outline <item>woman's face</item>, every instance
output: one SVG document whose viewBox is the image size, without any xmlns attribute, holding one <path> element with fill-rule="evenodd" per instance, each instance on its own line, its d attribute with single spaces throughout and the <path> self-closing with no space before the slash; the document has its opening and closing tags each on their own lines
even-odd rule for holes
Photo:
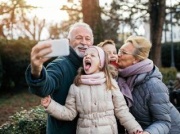
<svg viewBox="0 0 180 134">
<path fill-rule="evenodd" d="M 137 61 L 133 55 L 133 53 L 135 50 L 134 45 L 133 47 L 132 43 L 128 42 L 123 45 L 122 46 L 119 50 L 118 53 L 118 62 L 119 68 L 123 69 L 132 65 L 136 63 L 137 63 Z"/>
<path fill-rule="evenodd" d="M 100 71 L 100 59 L 98 53 L 98 51 L 94 48 L 89 48 L 85 53 L 83 60 L 83 64 L 84 70 L 86 74 L 91 74 L 96 73 Z"/>
</svg>

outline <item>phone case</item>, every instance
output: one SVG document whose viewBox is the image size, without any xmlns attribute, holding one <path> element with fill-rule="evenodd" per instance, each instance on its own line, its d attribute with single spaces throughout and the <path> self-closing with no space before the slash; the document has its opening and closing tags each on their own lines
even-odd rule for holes
<svg viewBox="0 0 180 134">
<path fill-rule="evenodd" d="M 48 41 L 48 44 L 49 42 L 52 46 L 52 52 L 44 57 L 52 57 L 65 56 L 69 55 L 69 40 L 65 38 L 62 39 L 52 40 Z"/>
</svg>

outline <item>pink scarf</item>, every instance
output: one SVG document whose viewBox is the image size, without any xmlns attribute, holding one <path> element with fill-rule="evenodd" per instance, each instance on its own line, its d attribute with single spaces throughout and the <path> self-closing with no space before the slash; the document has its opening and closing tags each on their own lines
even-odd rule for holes
<svg viewBox="0 0 180 134">
<path fill-rule="evenodd" d="M 81 75 L 81 80 L 82 84 L 89 85 L 98 85 L 104 83 L 106 80 L 104 72 L 98 72 L 100 73 L 96 73 L 88 75 Z"/>
<path fill-rule="evenodd" d="M 146 59 L 133 65 L 125 68 L 126 69 L 119 69 L 118 84 L 120 88 L 121 91 L 126 99 L 128 103 L 128 106 L 131 107 L 133 102 L 133 98 L 131 92 L 132 92 L 134 87 L 139 81 L 136 81 L 137 76 L 141 74 L 145 75 L 141 77 L 144 77 L 140 80 L 144 80 L 143 79 L 146 75 L 146 73 L 150 72 L 153 68 L 154 64 L 153 66 L 153 61 L 149 59 Z"/>
</svg>

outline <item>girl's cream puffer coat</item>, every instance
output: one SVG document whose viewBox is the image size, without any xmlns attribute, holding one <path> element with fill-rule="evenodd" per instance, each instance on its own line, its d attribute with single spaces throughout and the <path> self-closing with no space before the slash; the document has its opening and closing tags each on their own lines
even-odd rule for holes
<svg viewBox="0 0 180 134">
<path fill-rule="evenodd" d="M 82 85 L 78 86 L 78 87 L 73 84 L 71 85 L 68 96 L 67 97 L 65 106 L 63 106 L 59 104 L 52 100 L 51 101 L 50 105 L 46 109 L 49 114 L 61 120 L 73 120 L 77 115 L 79 112 L 79 117 L 77 125 L 77 134 L 118 134 L 116 121 L 115 116 L 119 119 L 120 123 L 125 127 L 127 131 L 131 134 L 137 130 L 142 130 L 140 126 L 134 118 L 130 113 L 123 96 L 119 89 L 117 84 L 115 80 L 113 79 L 113 83 L 116 87 L 116 89 L 110 90 L 106 89 L 106 87 L 105 83 L 100 85 L 95 85 L 91 86 L 87 85 Z"/>
</svg>

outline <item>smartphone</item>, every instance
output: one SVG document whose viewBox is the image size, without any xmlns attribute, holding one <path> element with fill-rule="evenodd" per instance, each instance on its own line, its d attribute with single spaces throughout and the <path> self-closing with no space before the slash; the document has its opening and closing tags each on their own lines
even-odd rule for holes
<svg viewBox="0 0 180 134">
<path fill-rule="evenodd" d="M 57 39 L 53 40 L 43 41 L 44 42 L 51 44 L 52 50 L 53 51 L 45 56 L 46 57 L 52 57 L 65 56 L 69 55 L 69 40 L 65 38 L 61 38 L 63 39 Z"/>
</svg>

